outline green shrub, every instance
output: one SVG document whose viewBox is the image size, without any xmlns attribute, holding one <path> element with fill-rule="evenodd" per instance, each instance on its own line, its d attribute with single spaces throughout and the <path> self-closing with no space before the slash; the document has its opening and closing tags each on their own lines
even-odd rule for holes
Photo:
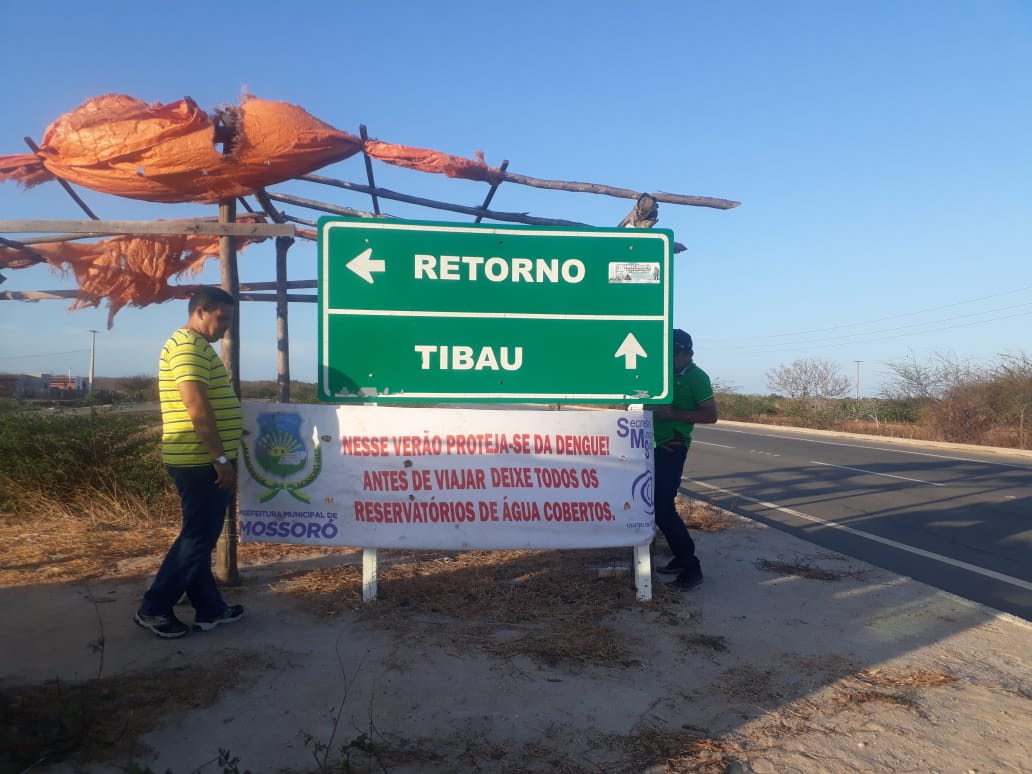
<svg viewBox="0 0 1032 774">
<path fill-rule="evenodd" d="M 716 394 L 716 401 L 721 418 L 728 420 L 741 421 L 749 421 L 754 420 L 758 417 L 768 417 L 775 416 L 779 413 L 778 398 L 774 396 L 743 395 L 738 393 L 721 391 Z"/>
<path fill-rule="evenodd" d="M 927 407 L 917 400 L 907 400 L 905 401 L 880 401 L 879 406 L 879 417 L 882 421 L 913 424 L 921 424 L 927 412 Z"/>
<path fill-rule="evenodd" d="M 0 414 L 0 499 L 0 510 L 15 510 L 22 494 L 27 493 L 71 502 L 95 492 L 116 496 L 123 495 L 135 496 L 147 503 L 156 503 L 165 499 L 170 485 L 160 462 L 160 422 L 156 416 L 133 416 L 93 411 L 82 414 L 38 412 L 30 413 L 23 412 Z"/>
<path fill-rule="evenodd" d="M 291 401 L 296 403 L 317 404 L 320 402 L 318 398 L 317 385 L 313 383 L 296 382 L 292 382 L 291 391 Z"/>
<path fill-rule="evenodd" d="M 242 381 L 240 386 L 241 398 L 245 400 L 275 400 L 278 394 L 278 385 L 276 381 L 266 380 L 260 380 L 256 381 Z"/>
</svg>

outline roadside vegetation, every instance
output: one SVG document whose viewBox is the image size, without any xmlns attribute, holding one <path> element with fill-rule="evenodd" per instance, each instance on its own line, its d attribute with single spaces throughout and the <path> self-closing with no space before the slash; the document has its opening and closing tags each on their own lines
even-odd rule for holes
<svg viewBox="0 0 1032 774">
<path fill-rule="evenodd" d="M 96 501 L 125 503 L 127 508 L 149 511 L 163 506 L 169 490 L 161 474 L 160 448 L 160 418 L 155 414 L 124 414 L 102 409 L 79 413 L 59 411 L 24 411 L 11 404 L 0 405 L 0 458 L 4 461 L 0 471 L 0 511 L 25 509 L 27 503 L 53 502 L 76 512 Z"/>
<path fill-rule="evenodd" d="M 847 397 L 853 383 L 831 362 L 816 360 L 797 360 L 767 373 L 771 395 L 742 395 L 730 387 L 715 384 L 722 419 L 928 440 L 1032 450 L 1032 354 L 1001 355 L 997 364 L 978 366 L 941 352 L 921 362 L 912 353 L 903 360 L 884 363 L 889 375 L 879 398 Z"/>
</svg>

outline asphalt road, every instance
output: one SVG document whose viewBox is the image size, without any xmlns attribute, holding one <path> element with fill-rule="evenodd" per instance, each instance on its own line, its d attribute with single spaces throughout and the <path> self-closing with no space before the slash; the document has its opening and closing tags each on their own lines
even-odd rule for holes
<svg viewBox="0 0 1032 774">
<path fill-rule="evenodd" d="M 1032 455 L 992 453 L 965 446 L 899 444 L 866 437 L 807 434 L 773 427 L 725 423 L 696 427 L 682 485 L 691 494 L 748 517 L 791 532 L 826 549 L 853 557 L 1032 621 Z"/>
</svg>

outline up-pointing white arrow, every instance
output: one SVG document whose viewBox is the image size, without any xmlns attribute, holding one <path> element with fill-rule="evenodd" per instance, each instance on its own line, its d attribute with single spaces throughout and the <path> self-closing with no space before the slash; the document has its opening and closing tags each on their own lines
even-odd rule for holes
<svg viewBox="0 0 1032 774">
<path fill-rule="evenodd" d="M 372 248 L 368 248 L 347 263 L 345 266 L 370 284 L 374 283 L 373 272 L 385 272 L 385 261 L 381 259 L 371 259 Z"/>
<path fill-rule="evenodd" d="M 629 333 L 624 340 L 614 355 L 614 357 L 625 357 L 625 369 L 635 369 L 637 366 L 637 358 L 640 357 L 648 358 L 647 354 L 633 334 Z"/>
</svg>

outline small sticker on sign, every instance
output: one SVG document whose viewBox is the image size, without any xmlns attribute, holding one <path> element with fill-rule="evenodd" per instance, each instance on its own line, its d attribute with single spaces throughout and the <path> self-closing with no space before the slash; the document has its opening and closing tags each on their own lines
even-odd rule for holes
<svg viewBox="0 0 1032 774">
<path fill-rule="evenodd" d="M 656 262 L 629 263 L 625 262 L 609 262 L 608 280 L 610 284 L 644 283 L 655 284 L 660 282 L 660 264 Z"/>
</svg>

